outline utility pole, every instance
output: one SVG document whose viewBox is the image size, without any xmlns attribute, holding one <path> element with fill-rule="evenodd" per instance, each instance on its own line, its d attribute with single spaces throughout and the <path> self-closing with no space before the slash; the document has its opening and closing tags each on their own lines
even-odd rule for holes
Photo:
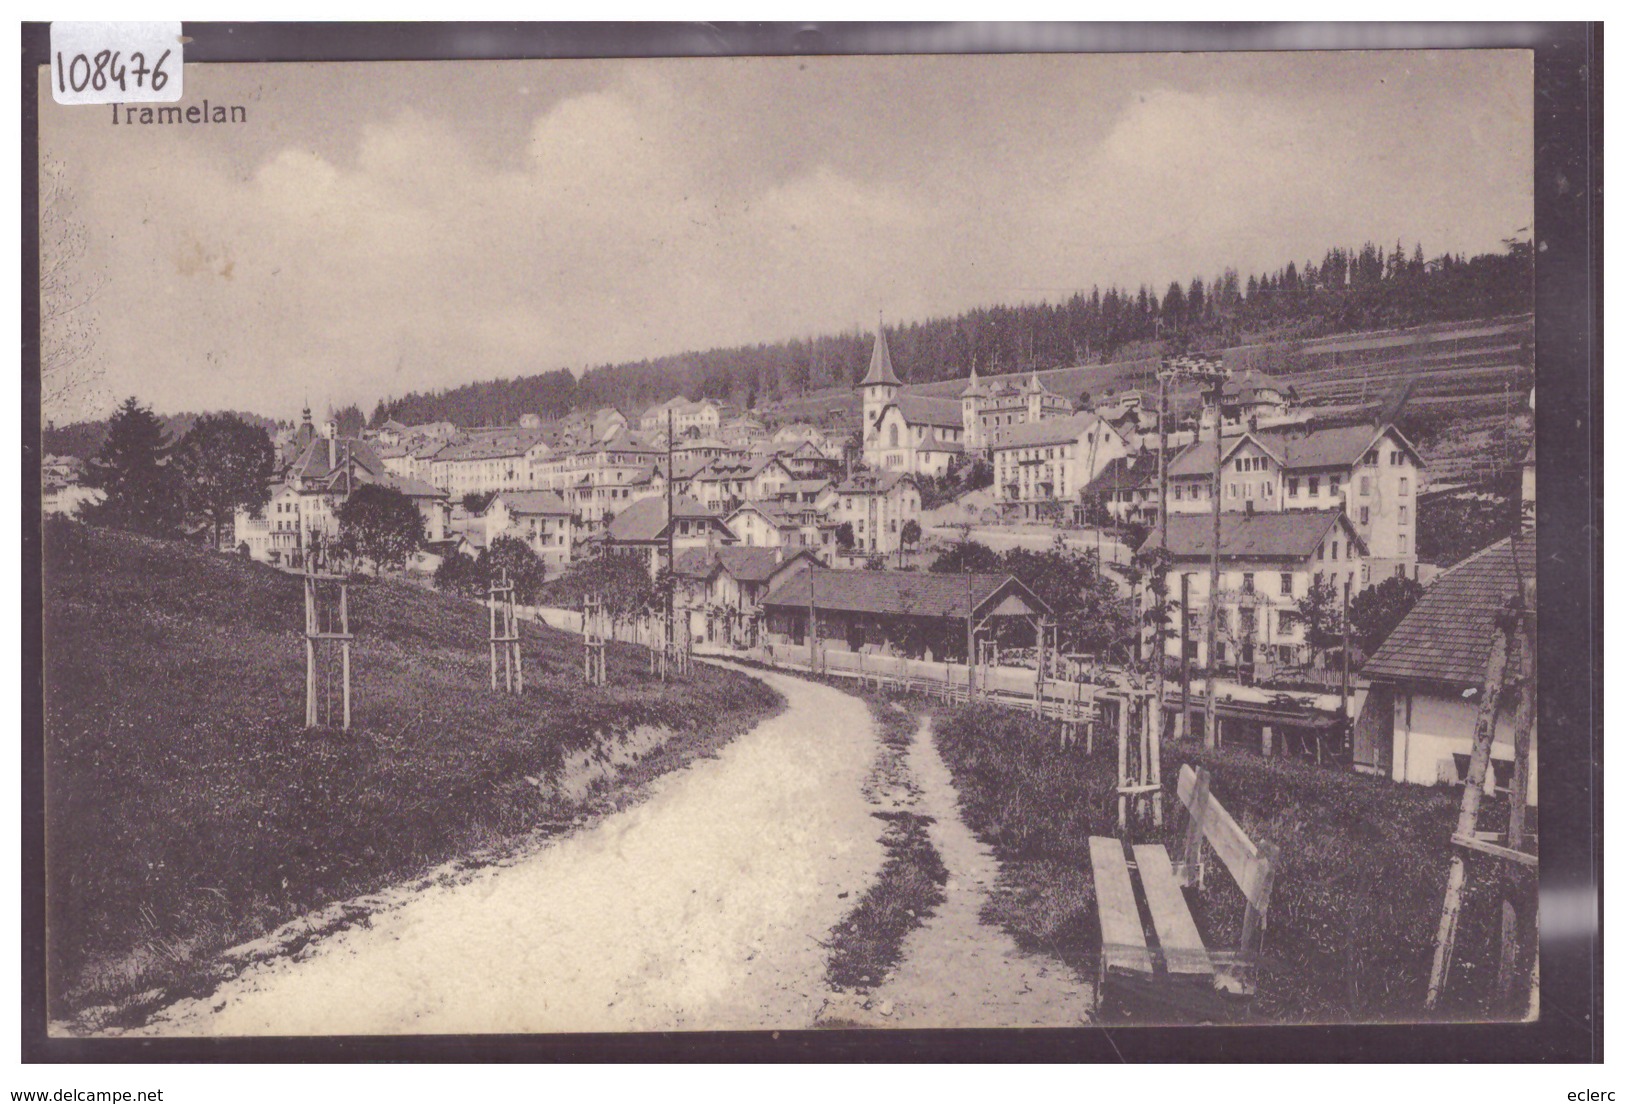
<svg viewBox="0 0 1625 1104">
<path fill-rule="evenodd" d="M 1158 374 L 1159 383 L 1158 429 L 1159 433 L 1158 476 L 1159 498 L 1159 546 L 1163 555 L 1171 566 L 1171 555 L 1168 544 L 1167 452 L 1168 448 L 1167 415 L 1167 384 L 1170 372 L 1161 369 Z M 1154 652 L 1155 671 L 1154 728 L 1155 737 L 1159 743 L 1165 719 L 1165 644 L 1163 624 L 1160 619 L 1153 627 L 1156 637 Z M 1166 616 L 1167 596 L 1166 574 L 1164 574 L 1162 592 L 1163 616 Z M 1181 615 L 1183 625 L 1184 611 L 1182 606 Z M 1183 642 L 1181 652 L 1183 660 Z"/>
<path fill-rule="evenodd" d="M 1181 585 L 1180 651 L 1182 704 L 1181 711 L 1181 739 L 1189 739 L 1191 714 L 1190 703 L 1190 673 L 1188 627 L 1190 573 L 1181 572 Z"/>
<path fill-rule="evenodd" d="M 1344 731 L 1344 738 L 1347 738 L 1349 721 L 1350 647 L 1350 634 L 1349 611 L 1351 583 L 1352 579 L 1344 579 L 1342 591 L 1342 652 L 1341 675 L 1340 713 Z"/>
<path fill-rule="evenodd" d="M 1212 529 L 1206 638 L 1207 664 L 1204 745 L 1214 747 L 1217 721 L 1215 669 L 1217 633 L 1222 456 L 1222 389 L 1230 374 L 1217 354 L 1184 354 L 1163 359 L 1159 373 L 1163 386 L 1159 416 L 1159 431 L 1163 455 L 1159 462 L 1160 529 L 1163 547 L 1167 547 L 1166 457 L 1166 380 L 1185 379 L 1210 387 L 1211 401 L 1215 416 L 1213 439 L 1214 452 L 1210 490 L 1212 519 Z M 1187 577 L 1182 576 L 1182 599 L 1187 603 L 1183 609 L 1181 630 L 1182 674 L 1187 703 L 1184 708 L 1188 735 L 1188 662 L 1184 657 L 1184 621 L 1188 614 Z M 1201 443 L 1201 414 L 1199 410 L 1196 422 L 1195 443 Z M 1159 668 L 1159 694 L 1161 685 L 1161 673 Z"/>
<path fill-rule="evenodd" d="M 808 619 L 809 663 L 809 674 L 816 673 L 816 643 L 817 639 L 816 620 L 816 572 L 817 566 L 815 562 L 809 562 L 809 596 Z"/>
<path fill-rule="evenodd" d="M 663 670 L 671 664 L 674 642 L 674 539 L 676 522 L 674 514 L 675 480 L 674 461 L 673 410 L 667 406 L 667 511 L 666 526 L 667 564 L 664 643 L 666 660 Z"/>
<path fill-rule="evenodd" d="M 1206 635 L 1207 653 L 1206 710 L 1204 746 L 1210 748 L 1216 747 L 1216 653 L 1218 596 L 1220 581 L 1219 563 L 1222 456 L 1222 380 L 1214 383 L 1212 392 L 1215 417 L 1214 438 L 1214 452 L 1210 492 L 1212 499 L 1212 538 Z"/>
</svg>

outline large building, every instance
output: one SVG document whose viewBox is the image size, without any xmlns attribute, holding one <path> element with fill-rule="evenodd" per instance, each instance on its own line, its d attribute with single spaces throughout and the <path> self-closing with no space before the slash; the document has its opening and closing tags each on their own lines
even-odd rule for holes
<svg viewBox="0 0 1625 1104">
<path fill-rule="evenodd" d="M 1298 605 L 1313 585 L 1330 584 L 1340 605 L 1344 584 L 1358 592 L 1366 554 L 1361 540 L 1339 507 L 1312 511 L 1281 513 L 1224 513 L 1220 515 L 1216 664 L 1220 669 L 1246 665 L 1262 676 L 1270 666 L 1295 666 L 1309 662 L 1308 642 Z M 1168 548 L 1173 558 L 1168 583 L 1174 609 L 1167 655 L 1178 659 L 1181 614 L 1178 607 L 1182 585 L 1188 587 L 1189 619 L 1184 628 L 1192 663 L 1205 668 L 1208 664 L 1206 626 L 1214 529 L 1210 516 L 1171 515 L 1168 520 Z M 1141 548 L 1160 547 L 1160 531 L 1154 527 Z"/>
<path fill-rule="evenodd" d="M 1426 465 L 1414 446 L 1391 425 L 1356 424 L 1327 427 L 1300 424 L 1237 433 L 1222 438 L 1220 482 L 1220 512 L 1274 513 L 1342 508 L 1369 551 L 1357 589 L 1393 573 L 1416 574 L 1416 502 Z M 1179 453 L 1169 464 L 1169 515 L 1211 512 L 1210 494 L 1215 446 L 1211 436 Z"/>
<path fill-rule="evenodd" d="M 603 532 L 603 548 L 606 554 L 633 554 L 643 559 L 653 577 L 667 564 L 666 552 L 669 546 L 676 555 L 686 549 L 718 547 L 737 543 L 737 538 L 726 526 L 721 516 L 687 496 L 676 496 L 669 516 L 664 497 L 651 497 L 636 502 L 611 520 Z"/>
<path fill-rule="evenodd" d="M 574 509 L 554 492 L 545 490 L 502 491 L 493 498 L 484 515 L 486 546 L 499 537 L 508 536 L 521 540 L 549 566 L 562 567 L 572 560 Z"/>
<path fill-rule="evenodd" d="M 953 400 L 905 393 L 894 370 L 883 327 L 877 333 L 869 371 L 860 385 L 863 413 L 863 461 L 871 467 L 891 472 L 933 476 L 945 475 L 953 457 L 963 453 L 963 425 L 959 404 Z"/>
<path fill-rule="evenodd" d="M 1069 399 L 1047 390 L 1034 370 L 1025 384 L 1019 385 L 1008 377 L 997 379 L 988 384 L 981 383 L 973 365 L 967 386 L 961 394 L 960 401 L 965 448 L 986 451 L 1015 427 L 1037 423 L 1044 420 L 1070 416 L 1075 409 Z"/>
<path fill-rule="evenodd" d="M 1092 413 L 1013 424 L 1002 430 L 990 446 L 994 471 L 994 499 L 1005 518 L 1025 520 L 1052 519 L 1071 520 L 1081 500 L 1081 493 L 1111 462 L 1128 455 L 1128 445 L 1116 430 Z"/>
</svg>

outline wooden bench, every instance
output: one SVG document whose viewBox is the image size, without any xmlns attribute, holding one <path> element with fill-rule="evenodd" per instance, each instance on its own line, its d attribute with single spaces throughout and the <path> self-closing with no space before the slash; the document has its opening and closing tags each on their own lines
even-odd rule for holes
<svg viewBox="0 0 1625 1104">
<path fill-rule="evenodd" d="M 1090 853 L 1102 941 L 1096 1001 L 1113 975 L 1202 982 L 1231 993 L 1250 994 L 1254 988 L 1253 969 L 1264 930 L 1277 855 L 1273 844 L 1255 845 L 1211 794 L 1207 770 L 1194 771 L 1187 765 L 1181 768 L 1178 783 L 1179 799 L 1190 814 L 1183 861 L 1175 863 L 1161 844 L 1137 844 L 1132 847 L 1133 862 L 1156 939 L 1156 954 L 1150 944 L 1137 899 L 1130 865 L 1122 841 L 1108 837 L 1090 837 Z M 1239 947 L 1234 951 L 1212 951 L 1205 944 L 1184 895 L 1183 887 L 1203 884 L 1205 846 L 1211 845 L 1243 892 L 1247 903 Z"/>
</svg>

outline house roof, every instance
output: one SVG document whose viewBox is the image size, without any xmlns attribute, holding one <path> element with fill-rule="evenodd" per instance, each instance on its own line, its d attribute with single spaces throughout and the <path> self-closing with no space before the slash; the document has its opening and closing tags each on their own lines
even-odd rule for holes
<svg viewBox="0 0 1625 1104">
<path fill-rule="evenodd" d="M 419 498 L 450 498 L 448 492 L 416 477 L 391 475 L 382 479 L 382 483 L 393 488 L 410 497 Z"/>
<path fill-rule="evenodd" d="M 1386 681 L 1438 683 L 1463 686 L 1482 686 L 1498 614 L 1518 591 L 1519 572 L 1529 578 L 1536 568 L 1536 548 L 1533 533 L 1503 540 L 1466 559 L 1435 580 L 1362 668 L 1361 676 Z"/>
<path fill-rule="evenodd" d="M 1425 463 L 1413 445 L 1391 426 L 1376 427 L 1369 423 L 1357 423 L 1352 425 L 1318 426 L 1307 424 L 1276 427 L 1224 437 L 1223 447 L 1226 458 L 1245 441 L 1249 439 L 1271 455 L 1287 470 L 1347 467 L 1359 463 L 1369 449 L 1385 435 L 1390 435 L 1402 444 L 1418 465 Z M 1211 475 L 1214 443 L 1211 438 L 1188 446 L 1169 465 L 1169 477 Z"/>
<path fill-rule="evenodd" d="M 810 478 L 808 479 L 792 479 L 786 482 L 782 488 L 781 495 L 786 496 L 820 492 L 826 487 L 833 486 L 832 481 L 826 478 Z"/>
<path fill-rule="evenodd" d="M 967 385 L 961 393 L 961 397 L 984 397 L 988 392 L 980 382 L 974 363 L 969 374 Z"/>
<path fill-rule="evenodd" d="M 1359 539 L 1340 509 L 1276 513 L 1221 512 L 1219 550 L 1221 558 L 1302 560 L 1314 555 L 1328 532 L 1335 525 L 1341 524 L 1353 542 Z M 1204 558 L 1211 555 L 1213 547 L 1213 524 L 1211 514 L 1172 514 L 1167 518 L 1169 547 L 1176 559 Z M 1142 550 L 1160 546 L 1160 527 L 1154 527 L 1141 546 Z"/>
<path fill-rule="evenodd" d="M 890 404 L 898 407 L 905 421 L 911 425 L 926 425 L 940 427 L 963 428 L 963 416 L 961 404 L 953 398 L 942 398 L 912 393 L 899 393 Z"/>
<path fill-rule="evenodd" d="M 902 385 L 894 371 L 883 327 L 878 329 L 869 369 L 860 386 L 867 386 L 877 384 Z"/>
<path fill-rule="evenodd" d="M 842 494 L 887 494 L 900 482 L 906 479 L 913 483 L 913 478 L 909 473 L 901 471 L 858 472 L 842 483 L 835 489 Z"/>
<path fill-rule="evenodd" d="M 638 500 L 616 515 L 607 528 L 608 539 L 612 542 L 631 543 L 650 542 L 663 538 L 667 527 L 666 503 L 663 497 L 657 496 Z M 673 514 L 677 519 L 712 520 L 730 537 L 719 514 L 687 496 L 675 496 Z"/>
<path fill-rule="evenodd" d="M 434 459 L 447 462 L 515 457 L 522 456 L 530 449 L 543 441 L 540 434 L 533 431 L 510 430 L 493 434 L 482 434 L 463 442 L 447 445 Z"/>
<path fill-rule="evenodd" d="M 727 520 L 730 524 L 735 516 L 748 510 L 756 512 L 776 527 L 789 527 L 798 524 L 795 518 L 781 506 L 775 503 L 752 501 L 741 505 L 728 516 Z"/>
<path fill-rule="evenodd" d="M 941 574 L 925 572 L 813 569 L 799 571 L 780 580 L 763 600 L 763 605 L 806 609 L 810 603 L 823 610 L 963 619 L 968 613 L 985 613 L 1001 597 L 1014 592 L 1032 610 L 1047 614 L 1048 606 L 1012 575 L 1005 573 Z M 967 612 L 967 597 L 973 606 Z"/>
<path fill-rule="evenodd" d="M 678 552 L 675 562 L 675 573 L 692 578 L 710 578 L 721 569 L 740 582 L 755 583 L 766 582 L 782 564 L 798 556 L 811 556 L 804 548 L 781 558 L 781 549 L 732 546 L 723 546 L 712 548 L 690 548 Z"/>
<path fill-rule="evenodd" d="M 995 450 L 1009 448 L 1074 443 L 1078 441 L 1085 431 L 1098 423 L 1104 427 L 1106 422 L 1089 412 L 1079 412 L 1067 417 L 1042 419 L 1036 422 L 1024 422 L 1001 429 L 991 446 Z"/>
<path fill-rule="evenodd" d="M 1155 481 L 1157 470 L 1157 456 L 1152 450 L 1144 450 L 1133 456 L 1114 457 L 1084 489 L 1082 493 L 1088 495 L 1133 489 Z"/>
<path fill-rule="evenodd" d="M 510 513 L 531 516 L 568 516 L 573 512 L 568 504 L 554 492 L 546 490 L 501 491 L 493 501 L 500 500 Z"/>
<path fill-rule="evenodd" d="M 361 468 L 375 476 L 383 476 L 387 470 L 369 442 L 353 437 L 328 438 L 316 437 L 310 441 L 290 465 L 287 475 L 291 479 L 321 480 L 345 470 L 347 464 Z M 329 464 L 329 445 L 332 440 L 335 463 Z"/>
</svg>

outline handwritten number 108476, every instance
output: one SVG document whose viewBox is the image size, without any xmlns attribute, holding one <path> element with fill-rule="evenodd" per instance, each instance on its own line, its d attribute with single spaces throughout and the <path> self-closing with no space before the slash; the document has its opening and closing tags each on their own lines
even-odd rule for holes
<svg viewBox="0 0 1625 1104">
<path fill-rule="evenodd" d="M 140 88 L 149 83 L 152 91 L 162 91 L 170 77 L 163 67 L 173 51 L 167 50 L 149 68 L 145 55 L 139 51 L 129 54 L 129 66 L 121 61 L 121 52 L 102 50 L 92 57 L 82 53 L 74 54 L 65 66 L 62 53 L 57 51 L 56 70 L 59 90 L 66 93 L 70 87 L 76 93 L 91 89 L 102 92 L 114 83 L 123 91 L 129 91 L 128 81 L 133 81 L 135 87 Z"/>
</svg>

